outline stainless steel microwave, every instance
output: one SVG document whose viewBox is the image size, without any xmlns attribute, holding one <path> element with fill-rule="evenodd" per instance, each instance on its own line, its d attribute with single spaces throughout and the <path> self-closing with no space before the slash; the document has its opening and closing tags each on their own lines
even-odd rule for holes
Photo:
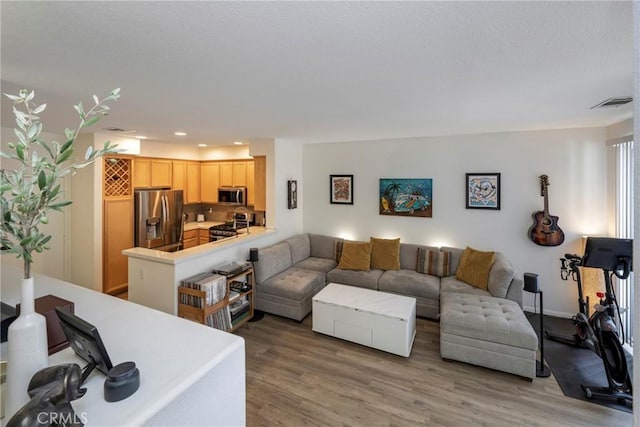
<svg viewBox="0 0 640 427">
<path fill-rule="evenodd" d="M 247 205 L 247 187 L 218 187 L 218 203 L 228 205 L 238 205 L 243 206 Z"/>
</svg>

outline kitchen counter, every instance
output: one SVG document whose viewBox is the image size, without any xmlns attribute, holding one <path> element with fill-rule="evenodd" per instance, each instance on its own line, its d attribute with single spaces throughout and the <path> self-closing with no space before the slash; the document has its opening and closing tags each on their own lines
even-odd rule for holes
<svg viewBox="0 0 640 427">
<path fill-rule="evenodd" d="M 171 314 L 177 315 L 177 290 L 182 280 L 200 273 L 211 271 L 217 266 L 233 261 L 247 261 L 250 247 L 259 247 L 265 245 L 264 241 L 275 234 L 275 230 L 259 226 L 251 226 L 248 233 L 241 232 L 235 237 L 220 241 L 207 243 L 175 252 L 166 252 L 137 247 L 124 250 L 122 254 L 128 257 L 128 293 L 129 301 L 144 305 Z M 202 225 L 206 223 L 195 223 Z"/>
<path fill-rule="evenodd" d="M 244 340 L 237 336 L 169 315 L 117 298 L 39 274 L 34 274 L 35 296 L 54 295 L 74 302 L 75 314 L 97 327 L 113 365 L 130 360 L 135 362 L 140 371 L 140 388 L 131 396 L 121 401 L 109 403 L 104 400 L 103 388 L 105 376 L 96 370 L 88 378 L 84 386 L 88 390 L 83 397 L 72 402 L 75 412 L 86 419 L 85 426 L 202 425 L 242 426 L 246 424 L 245 353 Z M 14 306 L 20 299 L 20 287 L 21 269 L 17 266 L 2 264 L 2 302 Z M 82 367 L 88 364 L 75 354 L 70 347 L 49 356 L 49 365 L 76 363 Z M 6 416 L 2 421 L 3 426 L 8 420 Z M 1 346 L 4 354 L 6 342 Z"/>
</svg>

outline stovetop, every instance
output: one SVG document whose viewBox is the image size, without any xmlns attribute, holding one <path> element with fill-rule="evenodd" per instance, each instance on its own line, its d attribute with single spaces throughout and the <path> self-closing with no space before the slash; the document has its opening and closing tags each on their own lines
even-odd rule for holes
<svg viewBox="0 0 640 427">
<path fill-rule="evenodd" d="M 247 223 L 237 223 L 235 227 L 231 225 L 222 224 L 213 226 L 209 228 L 209 230 L 214 231 L 214 230 L 219 231 L 226 231 L 233 232 L 247 227 Z"/>
</svg>

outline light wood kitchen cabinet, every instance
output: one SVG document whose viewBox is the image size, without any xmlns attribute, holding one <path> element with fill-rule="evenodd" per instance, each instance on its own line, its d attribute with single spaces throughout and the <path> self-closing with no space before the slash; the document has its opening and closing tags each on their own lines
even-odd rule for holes
<svg viewBox="0 0 640 427">
<path fill-rule="evenodd" d="M 173 187 L 172 176 L 172 160 L 145 158 L 135 158 L 133 163 L 133 187 L 136 188 L 161 187 Z"/>
<path fill-rule="evenodd" d="M 105 293 L 116 294 L 126 291 L 128 284 L 128 258 L 121 254 L 122 250 L 134 247 L 134 232 L 133 217 L 134 213 L 133 198 L 133 163 L 135 159 L 128 157 L 107 156 L 103 164 L 103 188 L 102 197 L 103 201 L 102 248 L 102 289 Z"/>
<path fill-rule="evenodd" d="M 249 162 L 244 161 L 232 162 L 232 186 L 240 186 L 247 187 L 247 163 Z"/>
<path fill-rule="evenodd" d="M 192 230 L 184 231 L 183 240 L 183 245 L 184 249 L 185 249 L 197 246 L 199 244 L 198 239 L 198 232 L 197 228 Z"/>
<path fill-rule="evenodd" d="M 186 190 L 187 184 L 187 175 L 186 162 L 174 160 L 172 163 L 172 190 Z"/>
<path fill-rule="evenodd" d="M 199 203 L 201 200 L 201 196 L 200 192 L 201 184 L 200 173 L 201 169 L 200 162 L 190 161 L 186 163 L 186 186 L 185 203 Z"/>
<path fill-rule="evenodd" d="M 173 183 L 172 180 L 172 161 L 168 160 L 152 159 L 151 164 L 151 187 L 171 187 Z"/>
<path fill-rule="evenodd" d="M 151 187 L 151 159 L 147 158 L 133 158 L 133 188 L 147 187 Z"/>
<path fill-rule="evenodd" d="M 207 229 L 198 229 L 198 243 L 199 245 L 207 243 L 209 243 L 209 230 Z"/>
<path fill-rule="evenodd" d="M 123 199 L 108 199 L 104 201 L 103 244 L 103 292 L 111 294 L 115 294 L 126 291 L 128 283 L 128 258 L 121 253 L 123 249 L 127 249 L 134 246 L 133 235 L 134 237 L 133 222 L 133 198 L 125 198 Z"/>
<path fill-rule="evenodd" d="M 251 161 L 247 163 L 247 169 L 246 173 L 247 181 L 247 205 L 254 205 L 255 197 L 254 190 L 255 192 L 255 172 L 254 163 L 255 162 Z"/>
<path fill-rule="evenodd" d="M 254 188 L 252 192 L 254 196 L 253 200 L 254 210 L 259 211 L 266 211 L 266 156 L 254 156 Z M 251 197 L 249 194 L 248 199 Z"/>
<path fill-rule="evenodd" d="M 201 195 L 201 202 L 206 203 L 217 203 L 218 188 L 220 185 L 220 162 L 202 162 L 200 171 L 201 181 L 200 193 Z"/>
<path fill-rule="evenodd" d="M 219 172 L 219 185 L 228 187 L 233 186 L 233 162 L 219 162 L 220 171 Z"/>
</svg>

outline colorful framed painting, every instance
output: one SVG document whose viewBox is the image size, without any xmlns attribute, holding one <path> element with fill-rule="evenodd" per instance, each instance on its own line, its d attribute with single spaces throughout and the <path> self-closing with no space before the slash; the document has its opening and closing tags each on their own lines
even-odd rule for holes
<svg viewBox="0 0 640 427">
<path fill-rule="evenodd" d="M 353 175 L 330 175 L 330 204 L 348 204 L 352 205 L 354 196 L 353 189 L 354 178 Z"/>
<path fill-rule="evenodd" d="M 391 215 L 417 217 L 432 217 L 433 208 L 432 187 L 432 179 L 386 179 L 380 179 L 379 196 L 379 211 L 380 215 Z"/>
<path fill-rule="evenodd" d="M 466 173 L 466 209 L 479 209 L 500 210 L 500 173 Z"/>
</svg>

